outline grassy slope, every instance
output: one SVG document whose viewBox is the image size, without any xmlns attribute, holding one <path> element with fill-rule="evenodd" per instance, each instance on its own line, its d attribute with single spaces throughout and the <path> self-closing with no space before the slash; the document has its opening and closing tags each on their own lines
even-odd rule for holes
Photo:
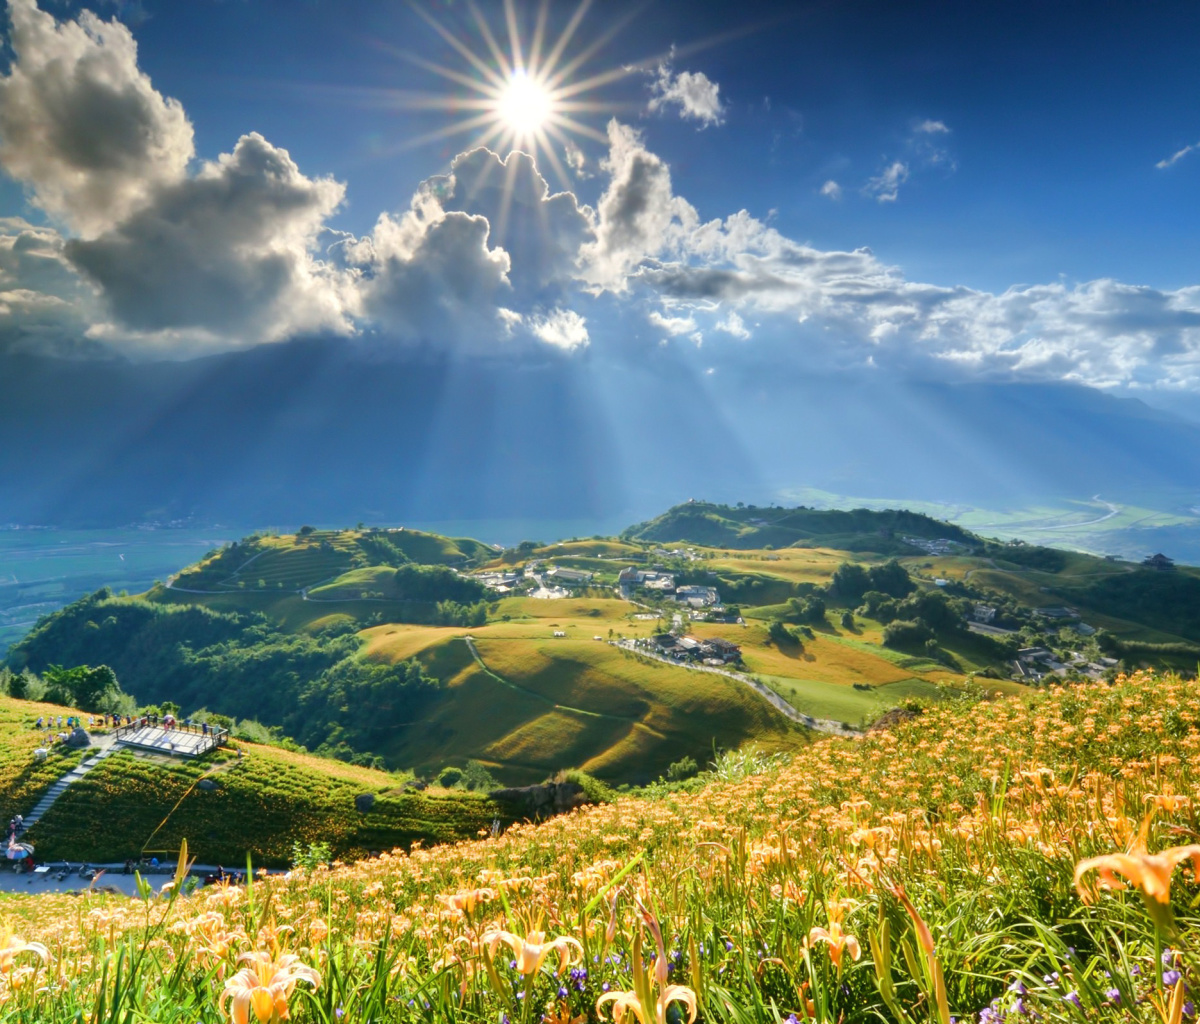
<svg viewBox="0 0 1200 1024">
<path fill-rule="evenodd" d="M 21 1019 L 55 1024 L 94 1019 L 99 991 L 108 996 L 116 957 L 144 970 L 127 988 L 129 1018 L 175 1024 L 217 1019 L 224 978 L 243 949 L 284 950 L 321 969 L 318 999 L 293 998 L 295 1020 L 430 1020 L 496 1020 L 513 1012 L 522 983 L 504 955 L 485 971 L 444 961 L 446 947 L 464 948 L 459 938 L 496 925 L 522 936 L 548 918 L 547 940 L 562 936 L 579 945 L 585 971 L 566 979 L 549 968 L 525 984 L 526 1006 L 552 1005 L 557 1020 L 594 1019 L 601 992 L 630 990 L 651 938 L 638 929 L 649 914 L 664 935 L 674 981 L 693 990 L 703 1019 L 718 1024 L 805 1016 L 805 996 L 819 1001 L 823 1021 L 975 1019 L 995 999 L 999 1018 L 1057 1024 L 1107 1024 L 1182 1019 L 1183 998 L 1200 983 L 1195 951 L 1197 888 L 1192 872 L 1177 870 L 1158 910 L 1174 914 L 1179 933 L 1157 936 L 1139 893 L 1076 887 L 1079 861 L 1123 850 L 1138 833 L 1156 854 L 1195 835 L 1195 803 L 1171 795 L 1197 792 L 1200 704 L 1194 688 L 1176 679 L 1149 677 L 1044 691 L 1021 699 L 942 707 L 861 740 L 814 743 L 788 763 L 752 763 L 655 799 L 631 797 L 490 839 L 256 882 L 252 893 L 219 891 L 149 906 L 99 895 L 4 898 L 22 937 L 52 944 L 60 985 L 13 985 L 11 1008 Z M 835 922 L 863 948 L 835 963 L 811 931 Z M 474 890 L 483 882 L 493 887 L 468 916 L 448 909 L 449 896 Z M 611 892 L 617 926 L 609 941 L 595 903 Z M 246 935 L 227 952 L 207 949 L 214 935 Z M 633 870 L 623 888 L 601 889 L 624 865 Z M 169 928 L 146 941 L 148 921 Z M 929 937 L 929 961 L 917 943 Z"/>
<path fill-rule="evenodd" d="M 533 782 L 559 767 L 578 766 L 612 781 L 653 778 L 685 754 L 704 759 L 715 745 L 732 747 L 752 738 L 770 747 L 792 746 L 803 739 L 792 726 L 748 689 L 735 681 L 635 658 L 592 637 L 607 639 L 609 629 L 629 633 L 629 605 L 616 599 L 569 599 L 554 601 L 511 599 L 501 603 L 500 613 L 511 617 L 469 630 L 487 669 L 476 663 L 462 637 L 464 629 L 391 625 L 370 629 L 364 656 L 385 661 L 419 656 L 430 671 L 449 681 L 446 692 L 425 723 L 401 736 L 389 755 L 422 771 L 475 757 L 497 768 L 504 778 Z"/>
<path fill-rule="evenodd" d="M 614 598 L 591 596 L 554 601 L 514 598 L 498 602 L 488 625 L 472 629 L 487 668 L 477 665 L 463 641 L 464 628 L 390 624 L 364 629 L 362 658 L 387 663 L 418 657 L 447 687 L 426 718 L 398 731 L 381 754 L 425 774 L 473 758 L 489 763 L 506 782 L 532 782 L 564 767 L 583 766 L 612 781 L 651 779 L 684 754 L 703 759 L 715 744 L 732 746 L 752 738 L 774 747 L 796 743 L 794 731 L 745 688 L 730 680 L 634 660 L 591 637 L 646 636 L 663 628 L 659 622 L 634 620 L 635 607 Z M 946 641 L 959 669 L 883 648 L 880 624 L 860 619 L 851 631 L 837 626 L 838 612 L 802 646 L 780 648 L 767 643 L 766 622 L 787 610 L 781 602 L 798 587 L 824 585 L 843 560 L 877 561 L 880 554 L 851 553 L 805 540 L 804 546 L 767 550 L 730 546 L 698 551 L 702 559 L 688 565 L 740 583 L 747 626 L 690 624 L 696 635 L 729 637 L 743 646 L 746 668 L 807 714 L 858 724 L 873 719 L 906 696 L 934 698 L 940 684 L 957 684 L 965 672 L 985 668 L 993 655 L 971 634 Z M 386 590 L 391 568 L 347 568 L 362 535 L 344 532 L 263 539 L 265 552 L 221 583 L 222 592 L 199 595 L 157 589 L 150 597 L 172 603 L 200 603 L 222 610 L 258 610 L 292 632 L 394 617 L 399 603 L 372 599 L 305 600 L 291 587 L 310 587 L 312 597 L 330 599 Z M 1062 603 L 1062 589 L 1128 573 L 1128 567 L 1069 552 L 1057 573 L 1026 569 L 1000 558 L 909 556 L 904 563 L 925 577 L 942 576 L 996 589 L 1034 607 Z M 765 530 L 832 534 L 851 523 L 866 528 L 885 521 L 872 514 L 686 506 L 634 531 L 640 537 L 667 533 L 681 524 L 717 533 L 726 543 L 762 542 Z M 624 563 L 656 559 L 647 542 L 605 539 L 551 545 L 532 553 L 543 560 L 584 563 L 614 571 Z M 414 557 L 447 561 L 480 554 L 473 543 L 404 531 L 385 536 Z M 1087 620 L 1129 638 L 1175 642 L 1181 637 L 1090 612 Z M 941 528 L 933 520 L 891 518 L 887 523 L 932 536 Z M 884 533 L 860 533 L 858 546 Z"/>
<path fill-rule="evenodd" d="M 511 809 L 482 797 L 458 792 L 419 793 L 402 791 L 397 776 L 273 748 L 244 743 L 242 759 L 227 751 L 192 761 L 178 761 L 126 751 L 111 756 L 66 792 L 28 833 L 40 857 L 107 861 L 175 851 L 183 838 L 202 863 L 243 864 L 248 852 L 260 866 L 290 864 L 292 843 L 327 842 L 338 856 L 364 856 L 370 851 L 410 845 L 413 841 L 442 842 L 470 838 L 491 827 L 493 820 L 512 821 Z M 367 814 L 356 810 L 355 796 L 374 793 L 376 801 Z M 195 784 L 206 776 L 216 785 L 212 790 Z"/>
<path fill-rule="evenodd" d="M 39 717 L 80 714 L 77 710 L 36 702 L 0 697 L 0 818 L 4 824 L 15 814 L 28 814 L 40 796 L 54 781 L 77 765 L 86 756 L 80 751 L 64 752 L 62 747 L 54 748 L 46 760 L 38 763 L 33 752 L 44 743 L 44 736 L 33 727 Z"/>
</svg>

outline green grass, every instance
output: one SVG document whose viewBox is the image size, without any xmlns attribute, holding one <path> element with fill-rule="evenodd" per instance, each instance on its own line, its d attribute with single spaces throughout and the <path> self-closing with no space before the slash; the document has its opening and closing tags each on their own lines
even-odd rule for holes
<svg viewBox="0 0 1200 1024">
<path fill-rule="evenodd" d="M 714 746 L 735 747 L 753 738 L 771 747 L 791 747 L 805 740 L 802 733 L 747 687 L 732 680 L 643 659 L 590 639 L 491 637 L 487 628 L 473 631 L 484 666 L 473 661 L 464 640 L 443 641 L 421 657 L 430 669 L 448 673 L 450 683 L 419 729 L 405 731 L 389 755 L 420 770 L 474 758 L 484 762 L 510 781 L 536 781 L 559 769 L 579 767 L 606 781 L 644 781 L 663 773 L 669 764 L 684 756 L 707 757 Z"/>
<path fill-rule="evenodd" d="M 336 856 L 351 857 L 421 841 L 446 842 L 474 837 L 499 817 L 504 824 L 514 819 L 511 808 L 472 794 L 446 793 L 439 795 L 401 791 L 396 776 L 247 744 L 241 760 L 226 751 L 184 763 L 119 751 L 72 786 L 28 833 L 40 857 L 109 861 L 174 851 L 186 837 L 191 853 L 203 863 L 243 864 L 248 853 L 257 865 L 282 866 L 290 862 L 292 843 L 328 843 Z M 354 797 L 371 793 L 376 800 L 368 812 L 357 811 Z M 196 784 L 206 775 L 216 788 L 208 789 Z"/>
</svg>

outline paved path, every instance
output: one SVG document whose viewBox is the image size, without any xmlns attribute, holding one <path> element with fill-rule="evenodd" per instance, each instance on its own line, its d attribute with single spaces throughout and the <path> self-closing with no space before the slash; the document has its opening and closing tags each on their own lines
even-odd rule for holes
<svg viewBox="0 0 1200 1024">
<path fill-rule="evenodd" d="M 721 675 L 747 685 L 788 718 L 815 730 L 841 736 L 862 736 L 860 730 L 848 729 L 841 723 L 831 720 L 817 718 L 802 713 L 772 689 L 750 676 L 727 669 L 681 662 L 634 646 L 634 641 L 610 641 L 611 644 L 634 654 L 687 670 Z"/>
<path fill-rule="evenodd" d="M 168 730 L 154 726 L 143 726 L 115 735 L 111 733 L 100 733 L 93 736 L 89 754 L 80 764 L 63 775 L 44 792 L 35 806 L 24 818 L 25 831 L 31 829 L 70 786 L 84 777 L 110 755 L 127 746 L 143 750 L 156 751 L 170 756 L 193 757 L 204 753 L 218 745 L 215 736 L 174 729 Z"/>
<path fill-rule="evenodd" d="M 66 773 L 46 790 L 33 809 L 24 818 L 24 825 L 26 830 L 32 827 L 49 809 L 56 800 L 74 783 L 81 779 L 106 758 L 118 749 L 120 744 L 109 736 L 99 736 L 96 740 L 91 754 L 77 766 Z"/>
</svg>

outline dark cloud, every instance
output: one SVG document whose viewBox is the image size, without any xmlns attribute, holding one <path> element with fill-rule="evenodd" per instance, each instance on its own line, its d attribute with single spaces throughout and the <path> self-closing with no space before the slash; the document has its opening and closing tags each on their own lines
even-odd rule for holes
<svg viewBox="0 0 1200 1024">
<path fill-rule="evenodd" d="M 86 10 L 74 21 L 61 22 L 38 9 L 34 0 L 8 0 L 14 60 L 8 74 L 0 78 L 0 168 L 29 188 L 34 202 L 53 217 L 84 236 L 99 234 L 145 203 L 157 187 L 180 180 L 193 153 L 192 127 L 178 102 L 160 95 L 137 65 L 137 48 L 129 29 L 116 20 L 106 22 Z"/>
<path fill-rule="evenodd" d="M 556 293 L 575 276 L 581 246 L 594 236 L 590 210 L 582 206 L 570 191 L 551 194 L 549 186 L 538 170 L 532 157 L 522 152 L 513 152 L 504 160 L 488 149 L 479 148 L 455 157 L 449 177 L 432 181 L 443 209 L 485 216 L 490 226 L 489 245 L 502 247 L 511 257 L 509 279 L 518 298 L 528 300 L 544 297 L 550 288 Z"/>
<path fill-rule="evenodd" d="M 65 255 L 99 288 L 119 328 L 135 332 L 194 332 L 193 345 L 217 338 L 228 344 L 248 344 L 320 329 L 348 330 L 345 283 L 334 269 L 313 259 L 312 249 L 325 220 L 341 202 L 345 189 L 333 180 L 306 178 L 284 149 L 277 148 L 255 133 L 241 138 L 233 152 L 204 165 L 196 175 L 154 191 L 149 204 L 96 239 L 68 241 Z"/>
</svg>

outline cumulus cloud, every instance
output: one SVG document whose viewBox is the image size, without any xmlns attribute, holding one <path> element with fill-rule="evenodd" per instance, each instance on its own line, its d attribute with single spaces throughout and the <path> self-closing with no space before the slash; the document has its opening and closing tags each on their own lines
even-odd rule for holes
<svg viewBox="0 0 1200 1024">
<path fill-rule="evenodd" d="M 144 207 L 94 239 L 73 239 L 65 245 L 66 256 L 99 289 L 116 322 L 108 334 L 117 338 L 123 330 L 144 337 L 130 339 L 159 346 L 185 340 L 196 346 L 249 344 L 277 340 L 303 331 L 350 330 L 348 283 L 333 267 L 314 258 L 313 251 L 325 220 L 341 203 L 345 187 L 331 179 L 306 178 L 284 150 L 254 133 L 242 137 L 232 152 L 204 164 L 196 175 L 158 188 Z"/>
<path fill-rule="evenodd" d="M 908 180 L 909 174 L 909 167 L 905 162 L 897 160 L 891 163 L 878 175 L 870 179 L 865 187 L 866 193 L 872 196 L 879 202 L 894 202 L 898 198 L 900 186 Z"/>
<path fill-rule="evenodd" d="M 840 200 L 842 196 L 842 188 L 837 181 L 830 179 L 825 182 L 819 190 L 819 194 L 834 201 Z"/>
<path fill-rule="evenodd" d="M 714 326 L 716 330 L 730 335 L 739 340 L 748 340 L 751 336 L 751 332 L 747 329 L 741 316 L 735 310 L 730 310 L 723 319 L 719 320 Z"/>
<path fill-rule="evenodd" d="M 436 196 L 442 210 L 485 216 L 489 226 L 489 245 L 504 249 L 510 257 L 509 280 L 518 296 L 530 300 L 546 297 L 546 288 L 572 280 L 582 245 L 593 238 L 592 210 L 579 204 L 573 192 L 552 193 L 531 156 L 516 150 L 503 159 L 487 148 L 478 148 L 455 157 L 449 175 L 432 179 L 422 187 Z"/>
<path fill-rule="evenodd" d="M 0 218 L 0 351 L 19 349 L 40 352 L 70 353 L 79 350 L 81 340 L 97 312 L 91 292 L 82 284 L 63 254 L 64 238 L 54 229 L 35 226 L 19 218 Z"/>
<path fill-rule="evenodd" d="M 530 328 L 534 336 L 545 343 L 568 351 L 588 346 L 590 340 L 585 318 L 573 310 L 567 309 L 555 309 L 545 316 L 534 316 L 530 322 Z"/>
<path fill-rule="evenodd" d="M 60 22 L 38 8 L 34 0 L 9 0 L 13 61 L 8 74 L 0 78 L 0 168 L 28 187 L 35 203 L 60 222 L 88 238 L 103 232 L 149 201 L 156 188 L 180 181 L 194 152 L 192 127 L 178 102 L 161 96 L 137 65 L 137 46 L 128 28 L 116 20 L 105 22 L 87 10 L 75 21 Z"/>
<path fill-rule="evenodd" d="M 916 133 L 930 135 L 949 134 L 950 130 L 946 124 L 939 120 L 927 119 L 918 123 L 914 129 Z"/>
<path fill-rule="evenodd" d="M 683 71 L 675 73 L 669 63 L 665 62 L 658 65 L 655 79 L 651 86 L 651 98 L 648 105 L 651 112 L 673 107 L 677 110 L 681 118 L 700 122 L 700 127 L 705 128 L 722 124 L 726 113 L 719 96 L 719 84 L 709 79 L 704 73 Z"/>
<path fill-rule="evenodd" d="M 1172 155 L 1157 162 L 1155 166 L 1159 169 L 1165 169 L 1170 167 L 1200 147 L 1200 143 L 1187 145 L 1173 153 Z"/>
<path fill-rule="evenodd" d="M 696 333 L 697 328 L 697 322 L 692 316 L 676 317 L 665 315 L 655 309 L 648 314 L 648 319 L 651 324 L 671 336 L 677 336 Z"/>
<path fill-rule="evenodd" d="M 694 230 L 699 220 L 695 211 L 687 202 L 673 195 L 669 168 L 659 157 L 645 148 L 641 135 L 634 129 L 613 120 L 608 125 L 609 153 L 601 165 L 611 180 L 598 202 L 595 221 L 595 239 L 581 247 L 581 278 L 598 290 L 625 291 L 631 271 L 647 257 L 671 250 Z"/>
<path fill-rule="evenodd" d="M 512 293 L 508 278 L 510 258 L 503 249 L 488 246 L 489 224 L 484 216 L 444 210 L 431 190 L 424 189 L 415 196 L 411 208 L 398 218 L 386 213 L 379 218 L 371 235 L 342 246 L 346 263 L 357 275 L 362 314 L 368 321 L 399 340 L 432 344 L 485 346 L 496 338 L 508 334 L 521 317 L 502 305 Z"/>
</svg>

